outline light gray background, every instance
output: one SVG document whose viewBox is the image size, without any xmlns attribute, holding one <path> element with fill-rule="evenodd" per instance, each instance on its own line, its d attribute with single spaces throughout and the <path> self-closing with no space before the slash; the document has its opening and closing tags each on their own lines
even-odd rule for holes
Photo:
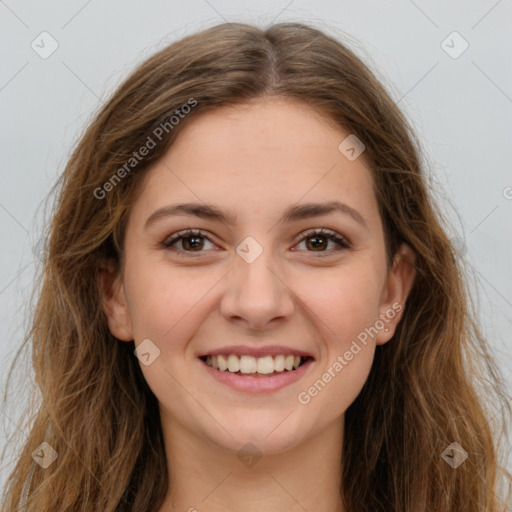
<svg viewBox="0 0 512 512">
<path fill-rule="evenodd" d="M 2 163 L 1 168 L 0 207 L 2 250 L 0 254 L 0 383 L 4 388 L 6 373 L 22 338 L 37 259 L 32 248 L 41 234 L 42 203 L 55 179 L 62 171 L 74 142 L 102 101 L 139 62 L 167 44 L 197 30 L 226 21 L 246 21 L 261 24 L 292 20 L 312 23 L 321 28 L 326 23 L 347 34 L 346 42 L 371 66 L 412 121 L 423 142 L 442 207 L 454 224 L 449 236 L 456 237 L 462 254 L 477 276 L 481 320 L 510 389 L 512 385 L 512 341 L 510 335 L 512 312 L 512 296 L 510 219 L 512 210 L 511 127 L 512 100 L 511 37 L 512 6 L 510 0 L 454 1 L 397 0 L 393 2 L 330 0 L 252 0 L 241 3 L 230 0 L 202 0 L 134 2 L 83 0 L 45 2 L 10 0 L 0 1 L 1 74 L 0 85 Z M 18 429 L 21 400 L 13 399 L 9 408 L 0 409 L 1 439 L 3 446 L 6 434 Z M 31 44 L 45 30 L 58 42 L 58 49 L 45 60 L 31 48 Z M 440 45 L 455 30 L 470 44 L 458 58 L 451 58 Z M 21 394 L 30 374 L 26 371 L 12 393 Z M 453 52 L 461 48 L 459 41 L 448 39 Z M 0 485 L 5 477 L 6 468 L 0 468 Z"/>
</svg>

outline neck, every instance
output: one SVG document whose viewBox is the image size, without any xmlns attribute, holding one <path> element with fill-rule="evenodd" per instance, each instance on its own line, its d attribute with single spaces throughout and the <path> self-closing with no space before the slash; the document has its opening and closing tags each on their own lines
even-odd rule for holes
<svg viewBox="0 0 512 512">
<path fill-rule="evenodd" d="M 165 416 L 164 410 L 162 420 L 170 481 L 168 494 L 160 512 L 198 512 L 203 509 L 212 512 L 233 512 L 243 510 L 247 512 L 276 512 L 284 510 L 292 512 L 316 511 L 343 512 L 340 495 L 341 483 L 341 456 L 343 432 L 343 417 L 315 436 L 279 453 L 244 455 L 239 452 L 215 444 L 186 430 L 178 423 Z"/>
</svg>

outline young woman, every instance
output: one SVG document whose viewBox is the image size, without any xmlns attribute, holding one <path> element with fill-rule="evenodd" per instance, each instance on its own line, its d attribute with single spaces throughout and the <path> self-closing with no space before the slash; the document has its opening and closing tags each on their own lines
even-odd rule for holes
<svg viewBox="0 0 512 512">
<path fill-rule="evenodd" d="M 3 511 L 214 511 L 475 512 L 505 510 L 506 504 L 498 495 L 499 473 L 497 418 L 505 418 L 510 406 L 472 311 L 464 275 L 428 186 L 419 145 L 407 121 L 370 70 L 343 44 L 313 27 L 289 22 L 264 29 L 237 23 L 216 26 L 172 44 L 146 61 L 121 85 L 87 129 L 64 171 L 49 233 L 42 284 L 30 334 L 34 368 L 41 397 L 26 443 L 8 482 Z M 500 413 L 490 424 L 490 411 L 498 405 Z"/>
</svg>

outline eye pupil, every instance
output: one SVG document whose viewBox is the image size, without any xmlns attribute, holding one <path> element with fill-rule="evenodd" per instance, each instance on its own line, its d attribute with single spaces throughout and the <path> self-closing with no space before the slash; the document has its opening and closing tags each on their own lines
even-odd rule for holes
<svg viewBox="0 0 512 512">
<path fill-rule="evenodd" d="M 201 239 L 204 237 L 196 236 L 191 236 L 187 237 L 183 237 L 183 241 L 182 242 L 184 247 L 186 248 L 190 248 L 195 249 L 200 248 L 204 245 L 204 241 Z M 190 242 L 192 240 L 195 242 Z"/>
<path fill-rule="evenodd" d="M 325 237 L 317 236 L 313 236 L 308 239 L 308 241 L 316 241 L 312 243 L 312 247 L 316 249 L 325 247 L 326 238 Z M 323 243 L 318 243 L 319 239 L 323 241 Z"/>
</svg>

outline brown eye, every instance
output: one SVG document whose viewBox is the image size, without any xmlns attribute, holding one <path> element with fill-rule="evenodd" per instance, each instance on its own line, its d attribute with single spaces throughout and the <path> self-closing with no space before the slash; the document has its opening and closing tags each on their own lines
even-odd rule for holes
<svg viewBox="0 0 512 512">
<path fill-rule="evenodd" d="M 312 237 L 308 237 L 306 240 L 306 245 L 309 249 L 310 248 L 315 251 L 319 249 L 324 249 L 328 246 L 328 241 L 327 237 L 318 236 L 314 236 Z"/>
<path fill-rule="evenodd" d="M 350 245 L 346 239 L 334 232 L 322 229 L 320 230 L 315 230 L 306 234 L 298 244 L 305 242 L 306 247 L 308 252 L 326 253 L 330 254 L 332 252 L 350 248 Z M 327 250 L 330 241 L 334 244 L 334 250 Z"/>
<path fill-rule="evenodd" d="M 162 246 L 167 249 L 180 252 L 194 252 L 198 253 L 203 252 L 205 245 L 205 240 L 213 244 L 201 231 L 188 230 L 186 231 L 177 233 L 171 237 L 162 242 Z"/>
<path fill-rule="evenodd" d="M 204 241 L 203 237 L 197 236 L 193 235 L 195 236 L 183 237 L 181 238 L 182 242 L 182 247 L 186 250 L 191 250 L 202 249 L 204 245 Z"/>
</svg>

